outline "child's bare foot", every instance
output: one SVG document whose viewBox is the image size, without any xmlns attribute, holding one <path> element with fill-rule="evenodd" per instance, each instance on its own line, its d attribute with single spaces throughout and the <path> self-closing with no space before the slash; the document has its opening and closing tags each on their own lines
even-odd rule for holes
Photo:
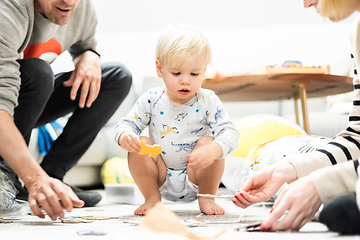
<svg viewBox="0 0 360 240">
<path fill-rule="evenodd" d="M 147 211 L 148 211 L 155 206 L 156 203 L 160 201 L 158 200 L 146 200 L 145 203 L 138 208 L 133 212 L 135 213 L 133 214 L 142 216 L 146 215 Z"/>
<path fill-rule="evenodd" d="M 216 204 L 214 199 L 210 198 L 203 197 L 199 197 L 198 199 L 200 210 L 204 213 L 208 215 L 221 215 L 225 213 L 225 210 L 217 204 Z"/>
</svg>

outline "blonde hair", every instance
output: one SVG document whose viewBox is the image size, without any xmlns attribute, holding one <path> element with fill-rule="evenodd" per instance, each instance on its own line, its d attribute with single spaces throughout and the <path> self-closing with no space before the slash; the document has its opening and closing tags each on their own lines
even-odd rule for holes
<svg viewBox="0 0 360 240">
<path fill-rule="evenodd" d="M 168 27 L 160 36 L 157 43 L 156 50 L 156 58 L 160 63 L 173 65 L 175 66 L 178 64 L 185 62 L 187 63 L 199 56 L 202 56 L 207 66 L 211 61 L 211 51 L 209 43 L 206 37 L 197 29 L 189 25 L 183 24 L 176 24 Z"/>
<path fill-rule="evenodd" d="M 354 7 L 359 5 L 360 1 L 358 0 L 319 0 L 319 1 L 317 5 L 317 9 L 321 16 L 329 18 L 340 18 L 350 10 L 355 11 Z"/>
</svg>

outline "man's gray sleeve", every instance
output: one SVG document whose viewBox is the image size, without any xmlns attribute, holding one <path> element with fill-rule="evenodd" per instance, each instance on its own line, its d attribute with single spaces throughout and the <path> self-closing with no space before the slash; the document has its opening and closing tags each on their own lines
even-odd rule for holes
<svg viewBox="0 0 360 240">
<path fill-rule="evenodd" d="M 24 1 L 2 1 L 0 5 L 0 34 L 1 32 L 0 39 L 0 109 L 7 111 L 10 115 L 14 115 L 14 109 L 18 104 L 18 96 L 21 82 L 20 75 L 20 66 L 17 61 L 19 58 L 20 54 L 26 46 L 29 39 L 27 32 L 32 28 L 32 24 L 28 23 L 33 22 L 34 16 L 33 12 L 34 10 L 32 6 Z"/>
</svg>

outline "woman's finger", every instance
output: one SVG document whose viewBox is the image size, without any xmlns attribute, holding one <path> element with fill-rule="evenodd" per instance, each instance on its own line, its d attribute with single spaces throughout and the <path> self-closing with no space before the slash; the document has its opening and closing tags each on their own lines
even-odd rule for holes
<svg viewBox="0 0 360 240">
<path fill-rule="evenodd" d="M 261 231 L 266 231 L 264 230 L 272 229 L 273 225 L 281 218 L 283 217 L 286 211 L 290 209 L 290 207 L 291 203 L 288 201 L 282 201 L 277 207 L 273 207 L 272 211 L 268 219 L 264 221 L 261 225 Z"/>
</svg>

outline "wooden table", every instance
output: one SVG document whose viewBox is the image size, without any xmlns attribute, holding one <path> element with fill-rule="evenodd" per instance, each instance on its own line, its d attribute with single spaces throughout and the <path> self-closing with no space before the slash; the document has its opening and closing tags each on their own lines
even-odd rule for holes
<svg viewBox="0 0 360 240">
<path fill-rule="evenodd" d="M 295 109 L 296 121 L 299 125 L 299 119 L 297 99 L 301 99 L 303 122 L 303 128 L 310 135 L 310 131 L 308 115 L 307 98 L 327 96 L 353 91 L 353 85 L 351 77 L 326 74 L 301 73 L 291 74 L 271 74 L 249 75 L 243 75 L 227 77 L 218 77 L 204 80 L 202 87 L 213 90 L 219 97 L 223 101 L 259 101 L 280 100 L 293 98 L 295 101 Z"/>
</svg>

